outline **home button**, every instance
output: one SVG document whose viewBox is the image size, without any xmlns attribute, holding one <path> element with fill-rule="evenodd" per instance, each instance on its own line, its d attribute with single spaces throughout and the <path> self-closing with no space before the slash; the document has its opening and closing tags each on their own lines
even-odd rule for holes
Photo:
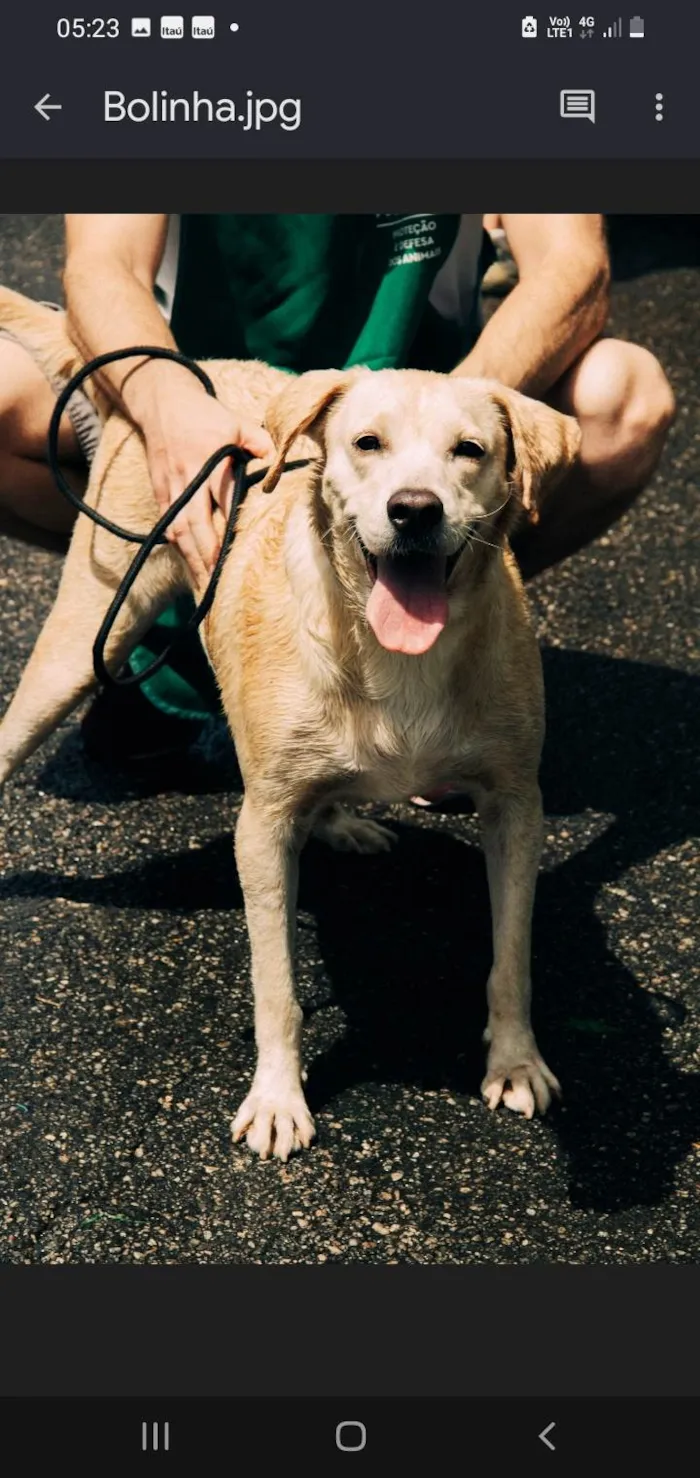
<svg viewBox="0 0 700 1478">
<path fill-rule="evenodd" d="M 345 1421 L 338 1424 L 336 1428 L 336 1447 L 343 1452 L 359 1452 L 365 1448 L 367 1439 L 366 1425 L 359 1421 Z"/>
</svg>

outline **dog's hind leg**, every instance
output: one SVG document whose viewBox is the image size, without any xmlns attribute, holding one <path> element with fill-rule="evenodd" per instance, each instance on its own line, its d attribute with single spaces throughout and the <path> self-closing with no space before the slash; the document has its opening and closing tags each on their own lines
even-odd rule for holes
<svg viewBox="0 0 700 1478">
<path fill-rule="evenodd" d="M 365 854 L 388 852 L 397 840 L 396 833 L 370 818 L 358 816 L 336 802 L 322 809 L 313 822 L 312 834 L 335 850 Z"/>
<path fill-rule="evenodd" d="M 105 579 L 91 551 L 92 528 L 82 524 L 75 532 L 66 561 L 55 603 L 46 621 L 7 712 L 0 723 L 0 785 L 96 687 L 92 651 L 95 636 L 113 597 L 116 581 Z M 177 555 L 171 550 L 160 549 L 151 557 L 135 592 L 129 597 L 117 619 L 106 653 L 110 672 L 117 671 L 177 586 Z"/>
</svg>

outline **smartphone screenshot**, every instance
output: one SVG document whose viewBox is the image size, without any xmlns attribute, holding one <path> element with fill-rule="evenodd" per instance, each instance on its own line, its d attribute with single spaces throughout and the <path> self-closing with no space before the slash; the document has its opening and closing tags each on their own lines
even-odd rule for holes
<svg viewBox="0 0 700 1478">
<path fill-rule="evenodd" d="M 700 142 L 696 72 L 700 15 L 677 2 L 555 15 L 511 4 L 414 12 L 397 6 L 233 3 L 210 14 L 133 14 L 120 1 L 100 12 L 13 6 L 3 18 L 0 175 L 0 1431 L 25 1468 L 204 1474 L 302 1469 L 308 1474 L 673 1472 L 695 1459 L 699 1407 L 694 1331 L 700 1288 L 700 982 L 698 974 L 698 486 L 700 479 Z"/>
</svg>

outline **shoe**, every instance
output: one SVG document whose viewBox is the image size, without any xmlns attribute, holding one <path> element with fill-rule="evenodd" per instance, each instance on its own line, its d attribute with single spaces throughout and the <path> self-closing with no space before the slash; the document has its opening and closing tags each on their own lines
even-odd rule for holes
<svg viewBox="0 0 700 1478">
<path fill-rule="evenodd" d="M 138 766 L 184 754 L 198 740 L 205 722 L 198 719 L 185 719 L 166 714 L 147 699 L 138 685 L 119 689 L 104 689 L 99 692 L 82 720 L 81 731 L 84 749 L 90 759 L 118 768 Z"/>
<path fill-rule="evenodd" d="M 507 295 L 517 283 L 519 275 L 517 266 L 510 250 L 505 233 L 501 227 L 490 232 L 491 239 L 496 258 L 484 274 L 481 286 L 482 295 L 494 297 L 502 297 Z"/>
</svg>

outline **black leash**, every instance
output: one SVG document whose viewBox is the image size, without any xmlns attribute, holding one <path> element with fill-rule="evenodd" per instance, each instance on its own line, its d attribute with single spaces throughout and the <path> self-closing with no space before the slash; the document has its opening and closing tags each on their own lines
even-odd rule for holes
<svg viewBox="0 0 700 1478">
<path fill-rule="evenodd" d="M 71 378 L 59 395 L 51 419 L 48 437 L 48 464 L 58 488 L 76 510 L 86 515 L 96 524 L 121 539 L 141 546 L 120 585 L 102 622 L 93 647 L 93 665 L 98 682 L 111 687 L 124 688 L 141 684 L 161 668 L 180 644 L 199 627 L 211 608 L 223 566 L 232 544 L 238 511 L 248 489 L 263 478 L 267 469 L 262 469 L 248 478 L 245 470 L 251 454 L 232 444 L 223 446 L 210 457 L 200 471 L 147 535 L 130 532 L 111 522 L 90 506 L 74 492 L 64 475 L 59 462 L 58 438 L 60 422 L 71 398 L 87 379 L 107 365 L 128 358 L 166 359 L 182 365 L 197 377 L 209 395 L 216 398 L 216 391 L 210 378 L 198 364 L 179 352 L 159 347 L 144 346 L 120 350 L 98 356 L 89 362 Z M 117 618 L 145 562 L 156 547 L 167 542 L 164 536 L 167 529 L 219 464 L 227 457 L 234 463 L 234 489 L 222 544 L 205 593 L 186 625 L 148 667 L 138 673 L 130 673 L 120 678 L 109 673 L 105 662 L 105 648 Z"/>
</svg>

